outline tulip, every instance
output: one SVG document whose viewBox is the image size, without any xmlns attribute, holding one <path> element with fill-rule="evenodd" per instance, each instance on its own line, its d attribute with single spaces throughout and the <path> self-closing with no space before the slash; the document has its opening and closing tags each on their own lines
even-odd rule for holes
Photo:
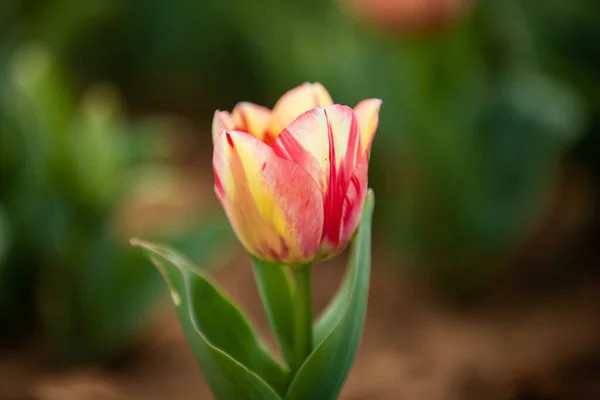
<svg viewBox="0 0 600 400">
<path fill-rule="evenodd" d="M 381 101 L 377 99 L 362 100 L 354 109 L 334 103 L 326 89 L 319 83 L 305 83 L 282 96 L 272 110 L 249 102 L 238 103 L 232 112 L 215 111 L 213 124 L 215 192 L 241 243 L 250 254 L 259 259 L 291 265 L 304 264 L 333 256 L 343 250 L 355 233 L 367 193 L 367 174 L 371 143 L 377 128 Z"/>
<path fill-rule="evenodd" d="M 344 2 L 350 4 L 361 17 L 369 20 L 380 26 L 396 32 L 412 32 L 429 31 L 444 27 L 466 13 L 471 7 L 472 0 L 345 0 Z"/>
</svg>

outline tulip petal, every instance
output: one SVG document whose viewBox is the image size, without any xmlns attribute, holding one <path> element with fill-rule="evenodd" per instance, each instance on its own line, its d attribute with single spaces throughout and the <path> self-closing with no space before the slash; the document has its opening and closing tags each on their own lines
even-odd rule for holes
<svg viewBox="0 0 600 400">
<path fill-rule="evenodd" d="M 238 237 L 248 252 L 261 259 L 289 263 L 309 262 L 318 252 L 323 222 L 323 210 L 322 195 L 316 182 L 302 168 L 291 161 L 280 158 L 274 153 L 273 149 L 253 136 L 243 132 L 234 131 L 221 134 L 215 143 L 213 162 L 215 174 L 215 190 Z"/>
<path fill-rule="evenodd" d="M 349 107 L 336 104 L 325 109 L 325 113 L 328 121 L 328 133 L 330 160 L 334 160 L 335 164 L 330 164 L 330 170 L 334 170 L 341 174 L 345 175 L 345 182 L 348 182 L 350 175 L 354 170 L 359 158 L 360 131 L 357 119 L 353 110 Z"/>
<path fill-rule="evenodd" d="M 235 123 L 235 128 L 228 129 L 230 130 L 234 129 L 243 131 L 251 134 L 260 140 L 264 141 L 267 128 L 271 120 L 271 110 L 265 107 L 249 102 L 241 102 L 236 105 L 232 113 L 232 116 Z"/>
<path fill-rule="evenodd" d="M 360 127 L 361 137 L 359 153 L 359 157 L 362 157 L 370 148 L 374 136 L 378 126 L 379 116 L 379 112 L 382 102 L 380 99 L 366 99 L 357 104 L 354 109 Z"/>
<path fill-rule="evenodd" d="M 313 109 L 303 114 L 288 126 L 276 139 L 273 148 L 276 154 L 283 158 L 291 160 L 298 164 L 318 182 L 324 197 L 324 210 L 323 239 L 334 249 L 340 242 L 342 238 L 342 224 L 344 201 L 347 189 L 357 165 L 360 140 L 360 133 L 358 122 L 352 109 L 346 106 L 333 105 L 325 109 Z"/>
<path fill-rule="evenodd" d="M 352 175 L 356 167 L 360 140 L 360 133 L 357 121 L 353 110 L 347 106 L 333 105 L 325 110 L 328 121 L 329 155 L 329 170 L 327 191 L 324 202 L 325 209 L 324 213 L 325 217 L 323 228 L 323 242 L 335 248 L 340 246 L 342 238 L 344 200 L 348 186 L 351 182 Z"/>
<path fill-rule="evenodd" d="M 334 105 L 324 109 L 318 108 L 310 110 L 301 115 L 293 122 L 278 136 L 273 145 L 273 149 L 280 157 L 291 160 L 300 165 L 319 183 L 324 192 L 328 186 L 332 178 L 343 173 L 347 182 L 352 171 L 354 171 L 358 156 L 360 138 L 358 124 L 352 109 L 346 106 Z M 334 159 L 334 163 L 329 162 Z"/>
<path fill-rule="evenodd" d="M 346 246 L 352 238 L 359 224 L 368 189 L 368 166 L 369 158 L 366 154 L 358 164 L 352 176 L 345 195 L 342 214 L 342 233 L 339 246 L 342 248 Z"/>
<path fill-rule="evenodd" d="M 235 129 L 235 123 L 230 112 L 217 110 L 214 115 L 212 125 L 212 135 L 213 143 L 215 143 L 218 136 L 225 130 L 231 130 Z"/>
<path fill-rule="evenodd" d="M 327 90 L 319 83 L 305 83 L 289 91 L 282 96 L 275 105 L 272 112 L 272 119 L 268 129 L 271 140 L 274 140 L 280 133 L 284 129 L 301 114 L 313 108 L 324 108 L 334 104 Z"/>
<path fill-rule="evenodd" d="M 293 161 L 309 173 L 318 184 L 323 194 L 327 186 L 327 181 L 329 170 L 329 150 L 328 127 L 327 117 L 324 109 L 316 108 L 306 112 L 301 115 L 284 130 L 275 140 L 272 147 L 275 152 L 279 157 Z"/>
</svg>

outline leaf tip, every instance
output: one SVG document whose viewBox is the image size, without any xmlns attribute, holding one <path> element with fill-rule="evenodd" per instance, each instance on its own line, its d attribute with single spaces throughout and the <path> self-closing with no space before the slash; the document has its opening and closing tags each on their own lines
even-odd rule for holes
<svg viewBox="0 0 600 400">
<path fill-rule="evenodd" d="M 171 289 L 170 292 L 170 293 L 172 300 L 176 307 L 179 307 L 181 304 L 181 297 L 178 292 L 174 291 L 176 290 Z"/>
<path fill-rule="evenodd" d="M 148 243 L 138 238 L 132 237 L 134 238 L 130 238 L 129 243 L 131 246 L 136 247 L 147 247 Z"/>
<path fill-rule="evenodd" d="M 367 192 L 367 201 L 368 201 L 373 204 L 374 204 L 374 193 L 373 189 L 369 188 Z"/>
</svg>

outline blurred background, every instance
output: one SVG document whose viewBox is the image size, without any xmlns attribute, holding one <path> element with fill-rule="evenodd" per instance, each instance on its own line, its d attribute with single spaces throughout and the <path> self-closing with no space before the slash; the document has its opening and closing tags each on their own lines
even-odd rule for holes
<svg viewBox="0 0 600 400">
<path fill-rule="evenodd" d="M 128 245 L 131 236 L 169 243 L 216 276 L 230 294 L 243 304 L 263 332 L 270 337 L 247 259 L 233 235 L 213 194 L 211 120 L 215 109 L 230 109 L 242 99 L 271 107 L 283 92 L 306 81 L 323 83 L 337 103 L 353 105 L 368 96 L 384 99 L 370 165 L 370 181 L 377 198 L 371 295 L 364 341 L 342 397 L 346 399 L 470 400 L 600 399 L 600 217 L 598 213 L 600 173 L 600 5 L 596 0 L 304 0 L 143 1 L 3 0 L 0 4 L 0 399 L 194 399 L 211 398 L 180 330 L 158 273 L 140 252 Z M 315 306 L 321 309 L 339 285 L 346 261 L 340 258 L 314 268 Z"/>
</svg>

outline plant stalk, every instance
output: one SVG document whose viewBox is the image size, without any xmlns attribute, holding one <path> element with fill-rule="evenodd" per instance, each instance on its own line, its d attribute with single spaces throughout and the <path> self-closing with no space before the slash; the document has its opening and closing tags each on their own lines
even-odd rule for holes
<svg viewBox="0 0 600 400">
<path fill-rule="evenodd" d="M 311 281 L 311 272 L 312 266 L 309 264 L 298 266 L 293 266 L 290 268 L 294 279 L 295 286 L 293 298 L 294 308 L 294 330 L 295 334 L 294 338 L 293 349 L 292 365 L 289 365 L 294 376 L 301 366 L 312 351 L 312 304 Z"/>
</svg>

